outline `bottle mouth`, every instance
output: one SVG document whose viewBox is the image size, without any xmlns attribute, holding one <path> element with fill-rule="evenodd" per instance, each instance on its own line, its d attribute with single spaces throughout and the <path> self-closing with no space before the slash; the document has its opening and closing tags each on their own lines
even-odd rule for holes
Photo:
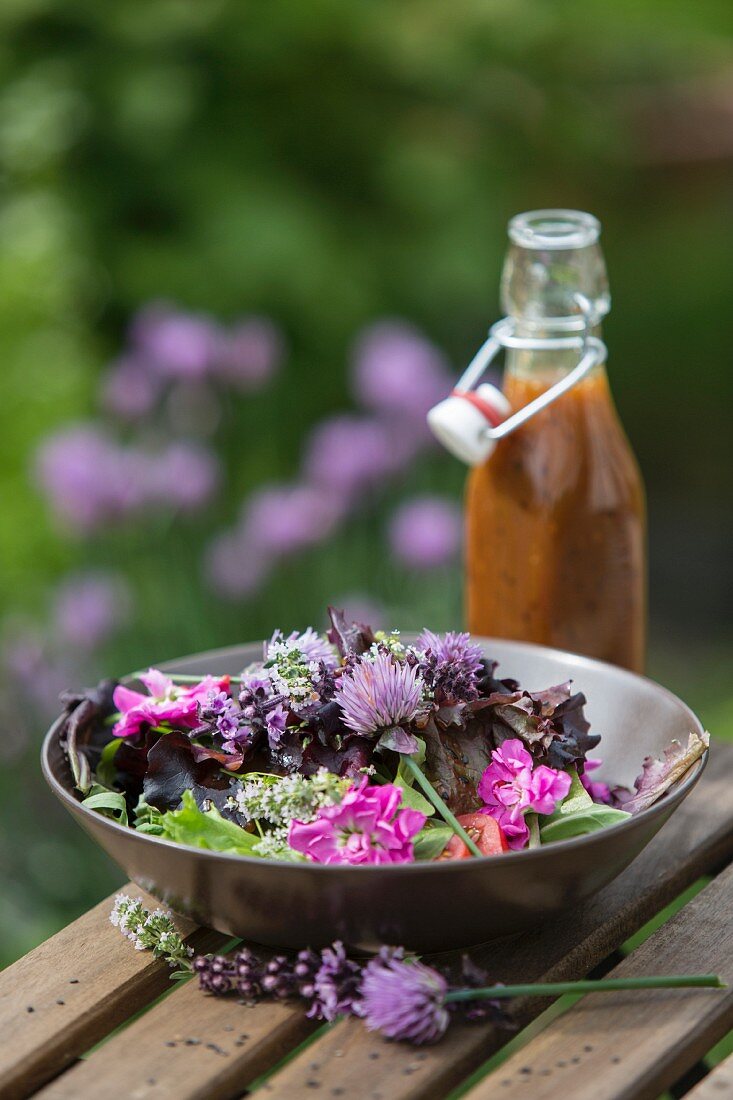
<svg viewBox="0 0 733 1100">
<path fill-rule="evenodd" d="M 508 235 L 513 243 L 526 249 L 559 250 L 567 250 L 585 247 L 596 243 L 600 235 L 601 225 L 597 218 L 587 212 L 563 209 L 545 209 L 521 213 L 510 220 L 508 226 Z"/>
</svg>

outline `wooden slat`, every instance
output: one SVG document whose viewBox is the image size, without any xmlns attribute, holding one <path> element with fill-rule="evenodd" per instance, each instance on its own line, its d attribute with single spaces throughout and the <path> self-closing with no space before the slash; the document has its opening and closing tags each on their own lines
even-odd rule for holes
<svg viewBox="0 0 733 1100">
<path fill-rule="evenodd" d="M 725 1096 L 733 1097 L 733 1056 L 731 1056 L 718 1065 L 695 1087 L 685 1094 L 685 1100 L 724 1100 Z"/>
<path fill-rule="evenodd" d="M 170 995 L 84 1061 L 79 1063 L 36 1095 L 39 1100 L 97 1100 L 101 1097 L 126 1096 L 141 1100 L 217 1100 L 238 1094 L 239 1088 L 272 1066 L 319 1025 L 307 1019 L 299 1006 L 268 1001 L 248 1008 L 229 998 L 205 997 L 192 981 Z"/>
<path fill-rule="evenodd" d="M 704 872 L 717 868 L 733 856 L 733 801 L 730 797 L 730 778 L 733 773 L 733 746 L 715 745 L 709 765 L 700 784 L 631 867 L 591 901 L 565 917 L 511 942 L 494 944 L 472 953 L 472 957 L 487 967 L 494 980 L 533 981 L 571 979 L 585 975 Z M 318 1091 L 323 1095 L 358 1095 L 361 1100 L 411 1100 L 442 1097 L 512 1037 L 487 1025 L 454 1025 L 442 1043 L 424 1050 L 378 1040 L 353 1019 L 340 1023 L 277 1073 L 263 1087 L 271 1099 L 284 1100 Z M 514 1014 L 520 1024 L 526 1024 L 547 1006 L 534 998 L 514 1005 Z M 471 898 L 456 899 L 456 903 L 471 905 Z"/>
<path fill-rule="evenodd" d="M 114 894 L 0 974 L 0 1096 L 7 1100 L 24 1097 L 61 1071 L 113 1029 L 169 987 L 168 969 L 148 952 L 139 952 L 108 922 Z M 198 949 L 209 950 L 224 938 L 180 919 L 179 929 Z M 131 883 L 121 891 L 143 899 L 146 905 L 154 908 L 160 903 Z"/>
<path fill-rule="evenodd" d="M 587 995 L 466 1095 L 468 1100 L 497 1100 L 524 1086 L 529 1078 L 533 1100 L 587 1100 L 653 1100 L 704 1055 L 733 1025 L 733 988 L 722 990 L 653 990 Z M 733 908 L 733 866 L 728 869 L 610 973 L 609 977 L 634 977 L 653 974 L 694 973 L 720 973 L 724 979 L 733 980 L 733 927 L 729 918 Z"/>
</svg>

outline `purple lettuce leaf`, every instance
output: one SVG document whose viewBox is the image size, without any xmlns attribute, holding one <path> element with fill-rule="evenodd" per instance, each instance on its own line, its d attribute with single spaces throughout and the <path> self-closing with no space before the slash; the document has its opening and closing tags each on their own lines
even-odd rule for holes
<svg viewBox="0 0 733 1100">
<path fill-rule="evenodd" d="M 223 816 L 238 820 L 237 813 L 228 807 L 227 802 L 233 787 L 237 780 L 223 772 L 219 762 L 211 757 L 196 761 L 194 754 L 194 746 L 187 736 L 179 732 L 173 732 L 161 736 L 147 753 L 147 767 L 142 790 L 144 801 L 162 811 L 179 808 L 183 803 L 183 791 L 190 790 L 199 808 L 204 809 L 214 805 Z"/>
<path fill-rule="evenodd" d="M 709 746 L 709 735 L 704 732 L 701 736 L 693 731 L 689 734 L 687 744 L 683 745 L 679 740 L 674 740 L 665 748 L 663 758 L 646 757 L 643 762 L 643 770 L 635 781 L 633 791 L 617 787 L 612 792 L 614 806 L 634 814 L 646 809 L 660 798 L 675 782 L 681 778 Z"/>
<path fill-rule="evenodd" d="M 352 654 L 358 656 L 368 651 L 376 638 L 370 626 L 356 622 L 348 622 L 342 610 L 329 606 L 328 611 L 331 622 L 331 627 L 327 633 L 328 639 L 337 649 L 342 658 Z"/>
<path fill-rule="evenodd" d="M 60 742 L 69 762 L 75 785 L 83 793 L 87 793 L 93 781 L 93 774 L 105 743 L 110 740 L 110 732 L 104 720 L 115 711 L 112 696 L 118 681 L 108 679 L 100 682 L 96 688 L 80 693 L 64 692 L 60 698 L 65 710 L 56 723 Z"/>
</svg>

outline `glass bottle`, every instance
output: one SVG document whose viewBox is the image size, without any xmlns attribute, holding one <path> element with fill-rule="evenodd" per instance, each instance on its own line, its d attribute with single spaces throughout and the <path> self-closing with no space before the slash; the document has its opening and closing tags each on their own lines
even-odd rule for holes
<svg viewBox="0 0 733 1100">
<path fill-rule="evenodd" d="M 500 441 L 490 458 L 470 472 L 467 489 L 467 622 L 472 633 L 532 641 L 597 657 L 640 672 L 644 666 L 646 617 L 645 498 L 640 472 L 612 401 L 605 365 L 601 364 L 545 409 Z M 520 214 L 509 223 L 510 246 L 502 274 L 502 303 L 520 337 L 566 337 L 588 310 L 594 320 L 593 335 L 600 335 L 600 320 L 611 308 L 605 266 L 598 240 L 601 225 L 590 215 L 574 211 L 551 210 Z M 578 365 L 578 350 L 531 350 L 508 348 L 503 387 L 513 412 L 527 404 Z"/>
</svg>

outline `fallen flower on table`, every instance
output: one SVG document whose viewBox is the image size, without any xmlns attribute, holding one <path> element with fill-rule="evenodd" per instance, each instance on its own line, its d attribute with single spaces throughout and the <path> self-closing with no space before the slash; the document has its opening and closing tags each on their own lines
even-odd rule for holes
<svg viewBox="0 0 733 1100">
<path fill-rule="evenodd" d="M 662 988 L 723 988 L 725 984 L 717 975 L 684 975 L 557 982 L 553 983 L 489 984 L 488 975 L 464 955 L 459 979 L 463 987 L 452 987 L 449 977 L 399 947 L 382 947 L 376 956 L 362 963 L 349 958 L 340 940 L 319 952 L 306 948 L 293 956 L 276 955 L 263 959 L 246 946 L 229 955 L 194 955 L 175 928 L 171 913 L 161 909 L 147 910 L 140 899 L 118 894 L 109 919 L 140 950 L 149 950 L 175 968 L 174 979 L 196 975 L 202 992 L 217 995 L 235 993 L 250 1003 L 265 998 L 303 1001 L 309 1017 L 330 1022 L 349 1014 L 363 1019 L 366 1027 L 388 1038 L 423 1045 L 436 1042 L 444 1035 L 454 1014 L 470 1021 L 491 1019 L 498 1026 L 513 1027 L 511 1019 L 502 1013 L 500 1001 L 511 998 Z"/>
<path fill-rule="evenodd" d="M 192 972 L 192 965 L 190 960 L 194 953 L 192 948 L 184 943 L 174 924 L 172 914 L 160 908 L 151 911 L 144 907 L 141 897 L 133 898 L 121 893 L 116 896 L 109 920 L 123 935 L 134 943 L 136 950 L 151 950 L 156 958 L 165 959 L 169 966 L 177 971 L 171 977 L 189 976 Z"/>
</svg>

